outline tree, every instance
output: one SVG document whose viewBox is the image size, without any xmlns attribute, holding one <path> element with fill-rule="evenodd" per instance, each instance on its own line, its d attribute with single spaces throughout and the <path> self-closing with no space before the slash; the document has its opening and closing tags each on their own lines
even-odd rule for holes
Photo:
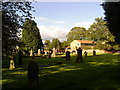
<svg viewBox="0 0 120 90">
<path fill-rule="evenodd" d="M 97 42 L 96 47 L 97 48 L 101 49 L 105 49 L 109 50 L 113 48 L 112 47 L 113 45 L 109 43 L 114 42 L 114 37 L 109 30 L 106 25 L 106 21 L 103 20 L 103 18 L 96 18 L 95 21 L 90 27 L 87 31 L 89 39 Z"/>
<path fill-rule="evenodd" d="M 18 37 L 17 34 L 19 31 L 19 27 L 20 29 L 22 25 L 24 20 L 24 17 L 32 17 L 31 13 L 29 12 L 32 11 L 33 11 L 33 7 L 32 7 L 30 2 L 2 2 L 2 37 L 3 35 L 2 40 L 2 53 L 7 55 L 9 51 L 10 52 L 11 52 L 11 48 L 14 46 L 15 47 L 18 41 Z"/>
<path fill-rule="evenodd" d="M 74 40 L 81 40 L 86 39 L 86 29 L 82 27 L 75 27 L 73 28 L 72 28 L 70 32 L 66 35 L 67 39 L 67 40 L 69 43 L 73 41 Z"/>
<path fill-rule="evenodd" d="M 55 38 L 54 37 L 51 43 L 51 48 L 54 48 L 59 49 L 60 47 L 60 43 L 59 39 Z"/>
<path fill-rule="evenodd" d="M 34 22 L 36 21 L 27 18 L 24 24 L 23 23 L 22 37 L 22 41 L 27 45 L 25 46 L 29 48 L 30 51 L 31 49 L 34 50 L 35 53 L 37 50 L 42 48 L 43 46 L 42 40 L 40 34 L 39 30 L 36 23 Z"/>
<path fill-rule="evenodd" d="M 63 41 L 62 43 L 61 41 L 61 47 L 64 48 L 70 45 L 68 43 L 67 41 Z"/>
<path fill-rule="evenodd" d="M 51 44 L 50 40 L 46 40 L 45 43 L 46 48 L 49 49 L 50 49 L 50 44 Z"/>
<path fill-rule="evenodd" d="M 96 18 L 95 21 L 90 27 L 87 31 L 89 39 L 93 40 L 99 42 L 97 41 L 102 42 L 110 42 L 114 41 L 114 36 L 110 33 L 108 28 L 106 26 L 106 22 L 101 18 Z"/>
<path fill-rule="evenodd" d="M 120 31 L 119 32 L 120 29 L 120 2 L 105 2 L 102 4 L 104 11 L 105 9 L 105 13 L 104 13 L 106 17 L 105 18 L 106 22 L 107 20 L 107 25 L 110 31 L 115 37 L 115 41 L 119 43 L 120 43 L 120 37 L 119 39 L 120 35 L 120 32 L 119 34 Z"/>
</svg>

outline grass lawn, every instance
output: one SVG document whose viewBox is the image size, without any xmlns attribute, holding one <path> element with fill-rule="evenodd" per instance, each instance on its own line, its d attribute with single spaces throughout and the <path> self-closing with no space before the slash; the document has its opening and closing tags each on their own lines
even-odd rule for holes
<svg viewBox="0 0 120 90">
<path fill-rule="evenodd" d="M 80 90 L 82 89 L 86 90 L 85 88 L 89 89 L 90 90 L 120 90 L 120 82 L 119 63 L 120 59 L 117 54 L 100 54 L 96 56 L 91 56 L 93 55 L 89 54 L 88 57 L 83 57 L 84 63 L 75 64 L 76 55 L 71 55 L 71 63 L 67 64 L 65 60 L 65 58 L 58 57 L 56 58 L 50 58 L 52 59 L 36 57 L 35 60 L 38 63 L 39 67 L 39 89 L 42 90 L 78 90 L 76 89 Z M 29 86 L 27 83 L 27 67 L 29 62 L 31 58 L 29 57 L 24 57 L 23 60 L 23 65 L 20 66 L 16 64 L 17 68 L 13 70 L 9 70 L 9 60 L 3 60 L 2 77 L 2 81 L 3 89 L 6 88 L 28 88 Z M 57 63 L 59 62 L 62 62 L 62 64 Z"/>
</svg>

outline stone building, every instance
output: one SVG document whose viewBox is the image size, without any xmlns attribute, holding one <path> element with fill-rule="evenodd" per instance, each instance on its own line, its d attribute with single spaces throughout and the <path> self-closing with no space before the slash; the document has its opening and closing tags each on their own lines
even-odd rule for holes
<svg viewBox="0 0 120 90">
<path fill-rule="evenodd" d="M 87 40 L 75 40 L 71 42 L 70 45 L 71 50 L 75 50 L 79 47 L 81 47 L 83 49 L 87 48 L 91 49 L 95 46 L 96 42 L 91 41 Z"/>
</svg>

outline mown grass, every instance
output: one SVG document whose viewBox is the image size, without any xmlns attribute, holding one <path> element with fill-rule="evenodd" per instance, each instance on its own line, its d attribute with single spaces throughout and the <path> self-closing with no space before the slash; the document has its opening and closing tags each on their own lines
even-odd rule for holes
<svg viewBox="0 0 120 90">
<path fill-rule="evenodd" d="M 87 88 L 87 89 L 92 90 L 107 90 L 120 90 L 120 83 L 119 62 L 120 60 L 118 55 L 116 54 L 100 54 L 96 56 L 91 56 L 93 55 L 89 54 L 88 57 L 83 57 L 84 61 L 84 63 L 79 63 L 77 64 L 75 63 L 76 55 L 71 55 L 71 61 L 70 63 L 66 63 L 65 58 L 58 57 L 56 58 L 50 58 L 52 59 L 36 57 L 35 60 L 38 64 L 39 68 L 39 89 L 44 90 L 75 90 L 79 89 L 79 90 Z M 19 66 L 16 60 L 16 69 L 12 70 L 9 70 L 9 60 L 3 60 L 3 64 L 2 73 L 3 77 L 2 82 L 3 88 L 28 88 L 29 86 L 27 83 L 27 67 L 29 62 L 31 58 L 29 57 L 24 57 L 23 60 L 23 65 Z M 62 64 L 60 63 L 58 62 L 62 62 Z"/>
</svg>

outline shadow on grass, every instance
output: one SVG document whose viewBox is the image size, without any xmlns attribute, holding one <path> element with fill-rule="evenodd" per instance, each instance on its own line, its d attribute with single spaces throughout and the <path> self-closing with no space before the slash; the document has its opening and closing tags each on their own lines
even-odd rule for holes
<svg viewBox="0 0 120 90">
<path fill-rule="evenodd" d="M 65 63 L 64 59 L 61 60 L 61 58 L 55 58 L 58 60 L 52 59 L 48 59 L 50 60 L 45 59 L 40 61 L 41 60 L 36 60 L 38 63 L 40 67 L 39 76 L 39 89 L 44 90 L 74 90 L 80 89 L 89 90 L 96 90 L 100 89 L 103 90 L 103 88 L 107 88 L 104 90 L 111 90 L 108 88 L 120 88 L 120 79 L 119 74 L 120 76 L 119 70 L 119 66 L 117 61 L 117 55 L 112 55 L 104 54 L 102 55 L 91 57 L 92 56 L 84 57 L 83 58 L 85 62 L 83 63 L 75 64 L 74 62 L 76 57 L 74 56 L 71 57 L 72 61 L 72 63 L 70 64 L 65 64 Z M 9 72 L 7 69 L 3 74 L 3 80 L 7 80 L 8 81 L 4 81 L 3 85 L 3 89 L 6 88 L 27 88 L 30 86 L 27 86 L 27 73 L 25 69 L 26 68 L 20 68 Z M 56 65 L 57 61 L 62 61 L 64 63 L 62 64 Z M 114 90 L 118 90 L 116 89 L 111 89 Z M 47 66 L 46 64 L 47 62 Z"/>
</svg>

